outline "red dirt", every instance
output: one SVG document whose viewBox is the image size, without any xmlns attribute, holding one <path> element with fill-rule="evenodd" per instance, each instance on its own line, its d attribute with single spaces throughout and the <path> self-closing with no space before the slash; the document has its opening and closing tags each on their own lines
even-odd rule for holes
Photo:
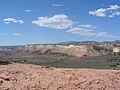
<svg viewBox="0 0 120 90">
<path fill-rule="evenodd" d="M 63 69 L 51 68 L 47 68 L 40 66 L 25 64 L 11 64 L 7 65 L 0 65 L 0 90 L 120 90 L 120 70 L 116 71 L 112 70 L 104 70 L 86 69 Z"/>
</svg>

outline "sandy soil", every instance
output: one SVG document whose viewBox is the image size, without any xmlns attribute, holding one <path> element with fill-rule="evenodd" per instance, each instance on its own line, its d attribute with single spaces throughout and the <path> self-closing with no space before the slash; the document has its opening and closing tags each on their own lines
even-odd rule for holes
<svg viewBox="0 0 120 90">
<path fill-rule="evenodd" d="M 0 90 L 120 90 L 120 70 L 116 71 L 112 70 L 104 70 L 86 69 L 63 69 L 51 68 L 39 66 L 27 64 L 10 64 L 8 65 L 0 65 Z"/>
</svg>

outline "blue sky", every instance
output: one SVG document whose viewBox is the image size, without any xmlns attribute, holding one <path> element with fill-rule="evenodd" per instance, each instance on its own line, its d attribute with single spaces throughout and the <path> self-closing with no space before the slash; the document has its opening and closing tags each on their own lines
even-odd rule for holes
<svg viewBox="0 0 120 90">
<path fill-rule="evenodd" d="M 114 40 L 120 40 L 120 0 L 0 0 L 0 12 L 1 10 L 0 17 L 0 37 L 1 35 L 0 41 L 0 45 L 13 45 L 32 44 L 32 43 L 36 44 L 49 43 L 53 43 L 69 41 L 88 41 L 93 40 L 97 41 Z"/>
</svg>

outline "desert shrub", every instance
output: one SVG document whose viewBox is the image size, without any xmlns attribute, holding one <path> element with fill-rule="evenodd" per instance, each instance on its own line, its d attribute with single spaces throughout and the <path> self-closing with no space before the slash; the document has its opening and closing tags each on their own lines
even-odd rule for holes
<svg viewBox="0 0 120 90">
<path fill-rule="evenodd" d="M 116 67 L 118 65 L 114 64 L 109 67 Z"/>
<path fill-rule="evenodd" d="M 118 63 L 117 61 L 116 66 L 120 65 L 119 61 Z"/>
<path fill-rule="evenodd" d="M 4 61 L 0 60 L 0 65 L 3 65 L 12 64 L 8 61 Z"/>
</svg>

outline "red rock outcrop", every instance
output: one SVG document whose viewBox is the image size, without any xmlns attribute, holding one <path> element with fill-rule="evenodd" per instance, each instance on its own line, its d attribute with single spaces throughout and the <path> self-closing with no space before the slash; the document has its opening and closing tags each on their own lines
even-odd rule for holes
<svg viewBox="0 0 120 90">
<path fill-rule="evenodd" d="M 22 64 L 10 64 L 8 65 L 0 65 L 0 90 L 120 90 L 120 70 L 116 71 L 112 70 L 104 70 L 86 69 L 64 69 L 43 67 L 34 65 Z"/>
</svg>

